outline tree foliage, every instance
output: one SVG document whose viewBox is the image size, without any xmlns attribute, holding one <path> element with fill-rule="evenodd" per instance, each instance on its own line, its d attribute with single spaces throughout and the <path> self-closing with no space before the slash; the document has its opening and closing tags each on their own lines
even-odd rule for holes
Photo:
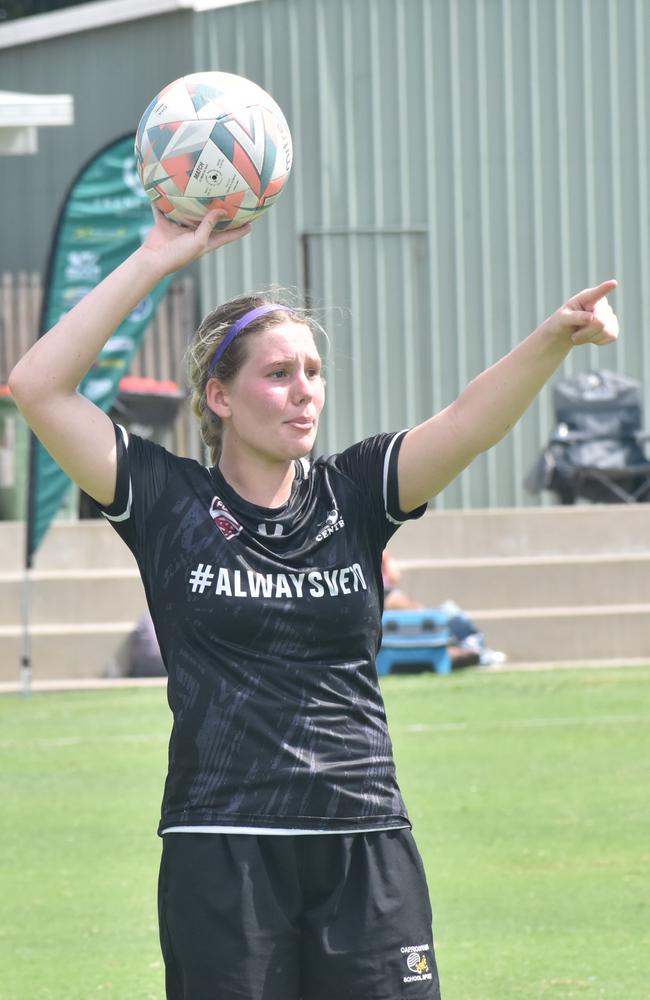
<svg viewBox="0 0 650 1000">
<path fill-rule="evenodd" d="M 0 0 L 0 21 L 8 21 L 80 5 L 89 0 Z"/>
</svg>

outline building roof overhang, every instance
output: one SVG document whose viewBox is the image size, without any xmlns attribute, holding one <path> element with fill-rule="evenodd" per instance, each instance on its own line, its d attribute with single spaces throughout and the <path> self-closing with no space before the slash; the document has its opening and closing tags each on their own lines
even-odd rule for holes
<svg viewBox="0 0 650 1000">
<path fill-rule="evenodd" d="M 0 49 L 10 48 L 95 29 L 144 18 L 182 11 L 200 12 L 261 1 L 257 0 L 136 0 L 97 0 L 64 9 L 17 19 L 0 25 Z"/>
</svg>

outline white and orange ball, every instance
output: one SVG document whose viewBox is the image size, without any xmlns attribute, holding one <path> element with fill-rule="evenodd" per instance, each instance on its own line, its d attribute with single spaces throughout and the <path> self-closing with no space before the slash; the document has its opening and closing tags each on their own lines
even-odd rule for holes
<svg viewBox="0 0 650 1000">
<path fill-rule="evenodd" d="M 292 163 L 292 138 L 284 114 L 273 98 L 257 84 L 243 77 L 223 72 L 201 72 L 182 77 L 163 88 L 146 109 L 138 126 L 135 143 L 136 166 L 143 188 L 154 205 L 171 221 L 194 228 L 208 211 L 218 207 L 228 213 L 216 226 L 220 229 L 236 228 L 257 218 L 276 202 L 288 178 Z"/>
</svg>

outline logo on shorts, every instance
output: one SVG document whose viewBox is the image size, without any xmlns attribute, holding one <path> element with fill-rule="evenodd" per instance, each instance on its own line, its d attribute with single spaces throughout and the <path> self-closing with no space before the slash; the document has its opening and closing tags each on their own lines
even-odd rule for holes
<svg viewBox="0 0 650 1000">
<path fill-rule="evenodd" d="M 214 496 L 210 508 L 210 514 L 216 525 L 226 540 L 229 540 L 237 535 L 242 531 L 242 527 L 218 496 Z"/>
<path fill-rule="evenodd" d="M 419 945 L 405 946 L 400 949 L 410 974 L 403 976 L 403 982 L 407 983 L 428 980 L 432 979 L 428 957 L 429 947 L 428 943 Z"/>
</svg>

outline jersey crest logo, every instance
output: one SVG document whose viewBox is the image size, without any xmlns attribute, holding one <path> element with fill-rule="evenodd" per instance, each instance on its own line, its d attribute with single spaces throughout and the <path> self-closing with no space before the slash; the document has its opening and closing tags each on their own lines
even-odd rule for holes
<svg viewBox="0 0 650 1000">
<path fill-rule="evenodd" d="M 316 536 L 315 540 L 319 542 L 323 540 L 344 527 L 345 523 L 344 519 L 340 516 L 339 511 L 335 505 L 328 513 L 324 521 L 319 524 L 320 530 Z"/>
<path fill-rule="evenodd" d="M 238 535 L 242 530 L 242 526 L 231 513 L 220 498 L 214 495 L 210 508 L 210 514 L 215 524 L 227 541 Z"/>
<path fill-rule="evenodd" d="M 335 524 L 339 519 L 339 513 L 337 508 L 333 507 L 331 511 L 329 511 L 327 516 L 323 524 L 325 526 L 330 526 Z"/>
</svg>

